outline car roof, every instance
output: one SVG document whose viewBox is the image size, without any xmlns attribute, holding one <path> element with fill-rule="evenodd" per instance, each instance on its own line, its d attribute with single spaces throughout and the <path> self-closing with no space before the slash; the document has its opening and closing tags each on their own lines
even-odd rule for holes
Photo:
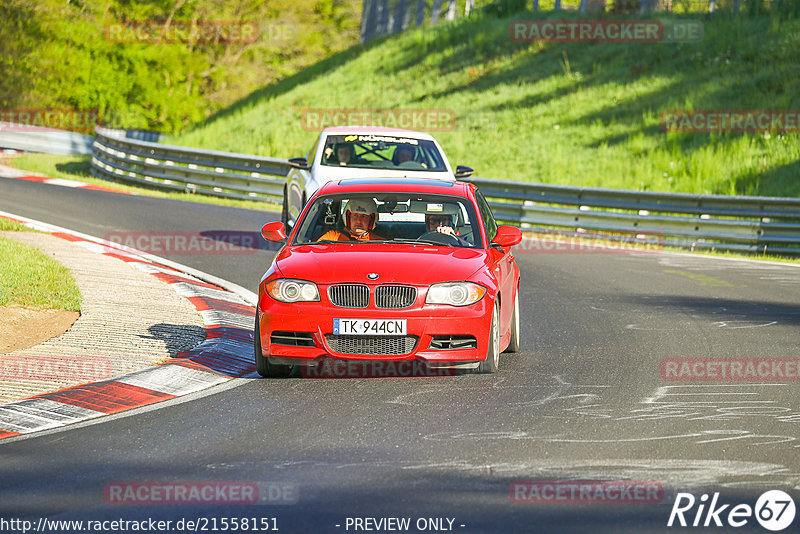
<svg viewBox="0 0 800 534">
<path fill-rule="evenodd" d="M 353 178 L 333 180 L 323 185 L 319 190 L 319 194 L 353 193 L 360 192 L 386 192 L 440 194 L 446 194 L 467 197 L 471 184 L 458 181 L 428 178 L 389 178 L 380 177 L 376 178 Z"/>
<path fill-rule="evenodd" d="M 434 138 L 429 134 L 422 132 L 398 128 L 369 126 L 336 126 L 334 127 L 328 127 L 322 130 L 322 134 L 329 135 L 363 134 L 378 135 L 392 135 L 396 136 L 401 135 L 417 139 L 434 140 Z"/>
</svg>

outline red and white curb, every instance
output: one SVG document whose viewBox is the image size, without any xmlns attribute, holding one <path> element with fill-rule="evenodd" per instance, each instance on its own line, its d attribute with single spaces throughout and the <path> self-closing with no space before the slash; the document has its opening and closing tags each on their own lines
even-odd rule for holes
<svg viewBox="0 0 800 534">
<path fill-rule="evenodd" d="M 194 348 L 164 363 L 107 380 L 72 387 L 22 400 L 0 405 L 0 439 L 56 428 L 186 395 L 254 372 L 253 349 L 253 330 L 256 295 L 239 286 L 185 266 L 110 242 L 16 215 L 0 212 L 0 216 L 73 242 L 95 252 L 120 259 L 139 269 L 160 279 L 195 305 L 205 322 L 206 340 Z"/>
</svg>

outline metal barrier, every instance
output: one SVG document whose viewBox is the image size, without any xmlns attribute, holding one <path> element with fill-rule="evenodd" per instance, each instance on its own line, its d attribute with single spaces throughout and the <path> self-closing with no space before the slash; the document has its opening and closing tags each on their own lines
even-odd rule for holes
<svg viewBox="0 0 800 534">
<path fill-rule="evenodd" d="M 478 186 L 488 199 L 497 218 L 546 232 L 555 227 L 584 231 L 607 232 L 630 236 L 641 235 L 643 240 L 657 236 L 664 244 L 684 247 L 795 255 L 800 254 L 800 198 L 755 197 L 653 192 L 567 186 L 473 178 L 467 180 Z"/>
<path fill-rule="evenodd" d="M 469 178 L 486 196 L 498 220 L 520 225 L 525 229 L 543 232 L 572 231 L 582 235 L 601 231 L 609 239 L 639 240 L 652 243 L 653 235 L 663 244 L 685 247 L 792 255 L 800 255 L 800 199 L 666 193 L 566 186 L 476 178 Z M 91 171 L 97 176 L 171 190 L 189 191 L 224 197 L 282 203 L 284 178 L 290 166 L 288 160 L 182 147 L 127 139 L 123 133 L 97 128 Z"/>
<path fill-rule="evenodd" d="M 290 167 L 288 160 L 209 150 L 197 149 L 136 140 L 127 138 L 124 132 L 97 128 L 91 165 L 93 176 L 168 190 L 198 193 L 221 197 L 282 203 L 284 179 Z"/>
<path fill-rule="evenodd" d="M 92 136 L 67 131 L 21 125 L 4 122 L 0 122 L 0 148 L 5 148 L 26 151 L 65 155 L 82 155 L 91 154 L 93 140 Z"/>
</svg>

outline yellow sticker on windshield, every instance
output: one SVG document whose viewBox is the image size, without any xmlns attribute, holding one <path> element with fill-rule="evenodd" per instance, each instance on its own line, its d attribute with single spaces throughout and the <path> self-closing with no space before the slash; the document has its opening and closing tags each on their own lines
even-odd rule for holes
<svg viewBox="0 0 800 534">
<path fill-rule="evenodd" d="M 443 210 L 443 205 L 439 203 L 428 203 L 427 206 L 427 211 L 432 212 L 442 212 Z"/>
</svg>

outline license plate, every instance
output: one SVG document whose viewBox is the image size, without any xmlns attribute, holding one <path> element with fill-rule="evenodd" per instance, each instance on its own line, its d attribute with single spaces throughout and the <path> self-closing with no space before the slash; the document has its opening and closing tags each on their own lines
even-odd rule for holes
<svg viewBox="0 0 800 534">
<path fill-rule="evenodd" d="M 334 318 L 333 333 L 341 335 L 367 335 L 386 336 L 384 335 L 397 336 L 406 335 L 406 319 L 340 319 Z"/>
</svg>

